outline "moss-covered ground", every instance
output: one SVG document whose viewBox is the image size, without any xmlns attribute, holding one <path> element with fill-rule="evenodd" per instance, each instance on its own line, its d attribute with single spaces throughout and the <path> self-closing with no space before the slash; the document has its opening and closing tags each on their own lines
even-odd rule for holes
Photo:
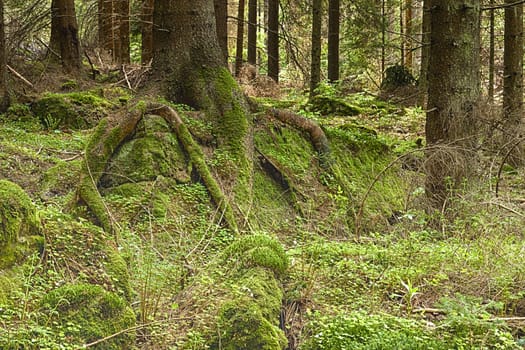
<svg viewBox="0 0 525 350">
<path fill-rule="evenodd" d="M 398 106 L 364 93 L 343 95 L 327 86 L 321 92 L 323 107 L 308 104 L 306 96 L 292 95 L 283 100 L 261 99 L 253 121 L 253 164 L 248 165 L 251 189 L 237 192 L 237 201 L 251 195 L 250 201 L 231 204 L 241 228 L 237 233 L 223 224 L 221 212 L 181 143 L 164 119 L 152 115 L 142 117 L 135 128 L 96 165 L 96 183 L 90 187 L 116 232 L 99 228 L 87 211 L 70 211 L 85 167 L 85 148 L 98 142 L 102 133 L 112 131 L 94 123 L 127 100 L 127 94 L 109 89 L 63 94 L 59 100 L 89 114 L 79 129 L 59 121 L 62 117 L 47 103 L 57 95 L 44 95 L 32 105 L 15 105 L 0 120 L 0 189 L 13 182 L 9 195 L 11 208 L 19 208 L 30 233 L 3 229 L 0 246 L 22 246 L 7 264 L 0 263 L 0 349 L 77 349 L 85 345 L 100 349 L 518 349 L 523 345 L 525 267 L 522 262 L 525 246 L 523 238 L 524 214 L 520 198 L 522 171 L 506 167 L 498 179 L 496 166 L 489 164 L 477 183 L 457 195 L 445 213 L 430 213 L 426 210 L 422 172 L 424 116 L 420 108 Z M 197 111 L 178 105 L 181 118 L 202 151 L 202 162 L 219 181 L 238 171 L 232 157 L 242 146 L 225 142 L 228 132 L 212 135 L 216 127 Z M 272 117 L 264 108 L 286 108 L 319 124 L 330 142 L 330 167 L 322 167 L 308 134 Z M 6 216 L 5 201 L 0 201 L 0 220 Z M 498 181 L 499 197 L 493 196 Z"/>
</svg>

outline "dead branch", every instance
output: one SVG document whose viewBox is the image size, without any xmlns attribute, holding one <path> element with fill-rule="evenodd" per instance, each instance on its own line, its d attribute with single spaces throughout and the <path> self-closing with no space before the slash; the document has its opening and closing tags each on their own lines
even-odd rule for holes
<svg viewBox="0 0 525 350">
<path fill-rule="evenodd" d="M 28 80 L 15 70 L 10 66 L 8 65 L 6 65 L 9 71 L 23 82 L 27 85 L 34 89 L 34 85 Z"/>
</svg>

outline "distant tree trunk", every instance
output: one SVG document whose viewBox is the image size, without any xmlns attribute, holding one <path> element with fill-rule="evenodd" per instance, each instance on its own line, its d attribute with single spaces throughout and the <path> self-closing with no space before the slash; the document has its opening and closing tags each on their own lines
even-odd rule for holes
<svg viewBox="0 0 525 350">
<path fill-rule="evenodd" d="M 333 82 L 339 80 L 339 41 L 340 13 L 340 0 L 329 0 L 328 33 L 328 81 Z"/>
<path fill-rule="evenodd" d="M 99 46 L 104 49 L 109 51 L 113 51 L 112 25 L 113 7 L 113 0 L 98 0 L 98 34 Z"/>
<path fill-rule="evenodd" d="M 119 8 L 119 24 L 118 43 L 120 47 L 120 54 L 117 61 L 119 63 L 130 63 L 130 23 L 129 19 L 130 7 L 130 0 L 118 0 Z"/>
<path fill-rule="evenodd" d="M 480 2 L 476 0 L 433 0 L 431 12 L 431 39 L 430 58 L 428 76 L 429 92 L 426 122 L 426 138 L 428 148 L 426 164 L 426 193 L 433 207 L 441 210 L 450 194 L 449 189 L 457 187 L 462 180 L 471 174 L 476 156 L 475 150 L 476 138 L 476 114 L 479 97 L 480 76 L 479 72 L 480 62 L 479 56 L 480 44 Z"/>
<path fill-rule="evenodd" d="M 257 54 L 257 0 L 249 0 L 248 5 L 248 43 L 247 62 L 252 65 L 256 66 Z"/>
<path fill-rule="evenodd" d="M 237 77 L 240 73 L 243 63 L 244 39 L 245 7 L 245 0 L 239 0 L 238 6 L 237 21 L 237 28 L 236 47 L 235 70 L 235 74 Z"/>
<path fill-rule="evenodd" d="M 215 15 L 216 23 L 216 28 L 218 40 L 224 57 L 224 61 L 226 65 L 229 56 L 228 49 L 228 29 L 227 25 L 228 11 L 228 0 L 214 0 Z"/>
<path fill-rule="evenodd" d="M 520 145 L 517 139 L 521 133 L 523 113 L 523 43 L 523 3 L 518 4 L 505 8 L 504 50 L 504 75 L 503 108 L 506 139 L 511 141 L 507 146 L 510 153 L 508 160 L 510 164 L 515 166 L 523 164 L 523 145 Z M 506 0 L 506 4 L 513 4 L 516 0 Z"/>
<path fill-rule="evenodd" d="M 489 27 L 489 60 L 488 83 L 488 99 L 491 104 L 494 102 L 494 86 L 495 64 L 495 10 L 491 8 L 490 12 Z M 491 7 L 494 6 L 494 0 L 490 0 L 489 3 Z"/>
<path fill-rule="evenodd" d="M 384 74 L 386 69 L 386 37 L 387 27 L 386 4 L 386 0 L 381 0 L 381 44 L 382 42 L 381 49 L 381 81 L 383 81 L 385 77 L 384 78 Z"/>
<path fill-rule="evenodd" d="M 405 35 L 404 39 L 405 47 L 405 65 L 407 69 L 412 72 L 413 64 L 412 39 L 413 30 L 412 25 L 413 18 L 412 9 L 413 11 L 412 4 L 412 0 L 406 0 L 405 3 Z"/>
<path fill-rule="evenodd" d="M 79 71 L 81 66 L 80 61 L 80 52 L 78 36 L 78 29 L 75 11 L 74 0 L 55 0 L 53 9 L 52 10 L 52 22 L 51 29 L 56 32 L 51 34 L 51 39 L 58 40 L 58 43 L 54 42 L 50 42 L 50 47 L 59 47 L 62 65 L 66 73 L 75 73 Z"/>
<path fill-rule="evenodd" d="M 319 85 L 320 81 L 320 75 L 321 71 L 320 67 L 321 61 L 321 38 L 322 16 L 322 0 L 313 0 L 312 7 L 312 18 L 311 57 L 310 87 L 310 97 L 312 97 L 316 94 L 316 90 Z"/>
<path fill-rule="evenodd" d="M 425 109 L 428 92 L 428 71 L 430 52 L 431 42 L 430 44 L 431 22 L 431 0 L 424 0 L 423 3 L 422 26 L 422 38 L 421 61 L 420 71 L 419 78 L 419 84 L 420 92 L 419 105 Z"/>
<path fill-rule="evenodd" d="M 148 63 L 152 60 L 153 56 L 153 12 L 154 0 L 144 0 L 142 6 L 142 11 L 141 32 L 142 36 L 141 53 L 141 62 L 143 65 Z"/>
<path fill-rule="evenodd" d="M 404 2 L 400 0 L 399 5 L 399 16 L 400 44 L 399 49 L 400 47 L 400 61 L 402 66 L 405 66 L 405 43 L 406 45 L 405 36 L 405 31 L 404 10 Z"/>
<path fill-rule="evenodd" d="M 279 0 L 268 0 L 268 37 L 267 41 L 268 61 L 268 76 L 276 82 L 280 81 L 279 80 Z"/>
<path fill-rule="evenodd" d="M 5 39 L 4 16 L 4 4 L 3 0 L 0 0 L 0 112 L 5 112 L 9 105 L 9 96 L 7 84 L 7 69 L 6 50 Z"/>
</svg>

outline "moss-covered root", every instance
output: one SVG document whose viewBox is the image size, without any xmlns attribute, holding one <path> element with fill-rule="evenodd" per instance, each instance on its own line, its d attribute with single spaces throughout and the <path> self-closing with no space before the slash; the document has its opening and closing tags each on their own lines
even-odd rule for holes
<svg viewBox="0 0 525 350">
<path fill-rule="evenodd" d="M 281 244 L 275 239 L 265 235 L 254 235 L 243 237 L 234 243 L 223 253 L 222 258 L 223 265 L 228 267 L 234 274 L 231 282 L 232 290 L 232 299 L 225 303 L 220 310 L 217 334 L 211 345 L 211 349 L 256 349 L 279 350 L 286 348 L 287 341 L 283 331 L 279 327 L 279 319 L 283 294 L 277 278 L 284 274 L 288 266 L 288 259 Z"/>
<path fill-rule="evenodd" d="M 95 223 L 103 228 L 106 232 L 114 232 L 114 227 L 110 216 L 98 190 L 97 185 L 112 155 L 122 142 L 133 133 L 137 124 L 143 116 L 143 110 L 138 106 L 130 110 L 124 109 L 111 118 L 106 118 L 101 121 L 96 128 L 87 145 L 85 152 L 85 156 L 80 175 L 80 181 L 73 205 L 73 209 L 82 206 L 87 206 L 87 208 L 94 217 Z"/>
<path fill-rule="evenodd" d="M 89 284 L 69 284 L 61 287 L 51 292 L 44 297 L 41 303 L 42 309 L 48 315 L 48 319 L 43 321 L 56 327 L 57 332 L 64 332 L 67 339 L 73 344 L 90 344 L 90 348 L 95 349 L 118 350 L 134 348 L 135 336 L 131 330 L 135 323 L 135 316 L 132 310 L 124 299 L 111 292 L 105 291 L 101 286 Z M 131 331 L 126 332 L 127 328 Z"/>
<path fill-rule="evenodd" d="M 217 206 L 223 217 L 225 223 L 233 231 L 238 232 L 238 228 L 234 213 L 226 197 L 212 175 L 205 161 L 204 155 L 200 147 L 195 141 L 179 116 L 171 107 L 159 104 L 152 104 L 148 106 L 148 113 L 162 116 L 167 121 L 185 150 L 207 189 L 213 201 Z"/>
<path fill-rule="evenodd" d="M 276 109 L 270 109 L 270 114 L 281 121 L 309 134 L 312 144 L 319 155 L 320 165 L 324 168 L 329 168 L 331 164 L 331 153 L 328 140 L 324 132 L 318 124 L 306 118 L 288 111 Z"/>
</svg>

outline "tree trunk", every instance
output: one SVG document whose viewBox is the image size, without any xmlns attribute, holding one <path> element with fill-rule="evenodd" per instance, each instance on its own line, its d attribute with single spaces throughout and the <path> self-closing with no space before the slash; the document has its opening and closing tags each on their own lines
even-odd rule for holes
<svg viewBox="0 0 525 350">
<path fill-rule="evenodd" d="M 488 82 L 488 99 L 491 104 L 494 102 L 494 87 L 495 65 L 495 10 L 491 8 L 490 12 L 489 27 L 489 59 Z M 494 6 L 494 0 L 490 0 L 489 3 L 491 7 Z"/>
<path fill-rule="evenodd" d="M 320 74 L 321 52 L 321 37 L 322 15 L 322 0 L 313 0 L 312 7 L 312 35 L 311 40 L 312 44 L 311 51 L 311 63 L 310 86 L 310 97 L 312 97 L 316 94 L 316 90 L 319 85 L 320 81 Z"/>
<path fill-rule="evenodd" d="M 216 147 L 214 154 L 218 155 L 215 171 L 228 198 L 243 197 L 238 202 L 249 207 L 251 198 L 250 188 L 252 171 L 251 154 L 252 143 L 248 141 L 250 124 L 243 94 L 225 66 L 223 53 L 218 43 L 213 0 L 198 0 L 173 2 L 169 0 L 156 0 L 154 6 L 154 48 L 153 75 L 164 83 L 164 93 L 169 100 L 188 105 L 203 112 L 203 116 L 212 127 L 212 134 L 215 138 L 213 143 Z"/>
<path fill-rule="evenodd" d="M 412 41 L 411 43 L 413 33 L 412 22 L 412 0 L 406 0 L 405 5 L 405 36 L 403 40 L 405 44 L 405 67 L 412 73 L 413 64 Z"/>
<path fill-rule="evenodd" d="M 431 23 L 430 19 L 431 15 L 431 0 L 423 0 L 422 31 L 422 39 L 421 58 L 421 62 L 419 78 L 419 84 L 420 92 L 419 104 L 421 107 L 426 108 L 426 102 L 428 94 L 428 69 L 430 53 L 430 43 Z"/>
<path fill-rule="evenodd" d="M 217 35 L 220 47 L 221 47 L 224 58 L 225 65 L 226 64 L 229 56 L 228 49 L 228 29 L 227 25 L 228 11 L 228 0 L 214 0 L 216 27 Z"/>
<path fill-rule="evenodd" d="M 117 61 L 119 63 L 130 63 L 130 24 L 129 20 L 130 6 L 130 0 L 118 0 L 119 8 L 119 26 L 118 41 L 120 54 Z"/>
<path fill-rule="evenodd" d="M 247 62 L 252 65 L 256 66 L 257 52 L 257 0 L 249 0 L 248 5 L 248 45 Z"/>
<path fill-rule="evenodd" d="M 5 112 L 9 105 L 9 96 L 7 84 L 7 72 L 6 49 L 5 40 L 4 17 L 4 4 L 3 0 L 0 0 L 0 112 Z"/>
<path fill-rule="evenodd" d="M 329 0 L 328 35 L 328 81 L 333 82 L 339 80 L 339 41 L 340 13 L 340 0 Z"/>
<path fill-rule="evenodd" d="M 268 65 L 268 76 L 276 82 L 280 81 L 279 80 L 279 0 L 268 0 L 268 37 L 267 41 Z"/>
<path fill-rule="evenodd" d="M 141 62 L 143 65 L 147 64 L 152 60 L 153 56 L 153 12 L 154 0 L 144 0 L 142 6 L 142 12 L 141 31 L 142 35 L 141 54 Z"/>
<path fill-rule="evenodd" d="M 479 94 L 480 76 L 479 72 L 480 62 L 479 58 L 480 42 L 480 2 L 476 0 L 433 0 L 431 12 L 431 39 L 430 58 L 428 76 L 429 92 L 426 123 L 426 138 L 428 147 L 426 165 L 426 192 L 434 208 L 441 210 L 450 194 L 449 190 L 457 187 L 461 181 L 473 171 L 472 165 L 476 157 L 475 147 L 476 143 L 476 113 Z"/>
<path fill-rule="evenodd" d="M 503 101 L 504 127 L 506 135 L 505 139 L 510 141 L 506 143 L 509 154 L 508 160 L 514 167 L 523 163 L 523 147 L 518 139 L 521 132 L 523 113 L 523 43 L 523 3 L 505 8 L 504 49 L 504 82 Z M 506 4 L 511 4 L 515 2 L 514 0 L 506 0 Z"/>
<path fill-rule="evenodd" d="M 113 44 L 112 33 L 112 24 L 113 4 L 113 0 L 98 0 L 98 34 L 99 46 L 104 49 L 109 51 L 113 51 L 112 44 Z"/>
<path fill-rule="evenodd" d="M 244 39 L 245 7 L 245 0 L 239 0 L 238 6 L 237 21 L 237 28 L 236 47 L 235 72 L 235 76 L 239 76 L 243 63 Z"/>
<path fill-rule="evenodd" d="M 74 4 L 74 0 L 55 0 L 53 9 L 52 10 L 52 23 L 51 28 L 56 32 L 51 34 L 51 39 L 60 41 L 58 43 L 54 42 L 50 42 L 50 47 L 59 47 L 62 65 L 66 73 L 77 73 L 80 69 L 80 52 L 78 36 L 78 29 Z"/>
</svg>

